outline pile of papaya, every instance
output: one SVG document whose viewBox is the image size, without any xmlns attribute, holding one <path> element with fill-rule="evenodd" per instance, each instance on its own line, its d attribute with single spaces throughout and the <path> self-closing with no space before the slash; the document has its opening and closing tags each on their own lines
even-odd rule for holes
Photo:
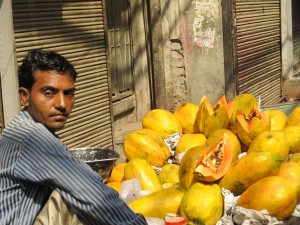
<svg viewBox="0 0 300 225">
<path fill-rule="evenodd" d="M 198 105 L 188 102 L 180 106 L 173 112 L 162 109 L 153 109 L 144 116 L 142 122 L 142 129 L 132 132 L 125 137 L 123 148 L 127 161 L 115 166 L 106 184 L 119 192 L 123 181 L 137 178 L 141 182 L 141 190 L 148 191 L 146 195 L 137 198 L 128 203 L 132 210 L 147 217 L 155 217 L 163 219 L 169 214 L 178 215 L 185 218 L 189 224 L 197 224 L 215 225 L 224 214 L 224 197 L 221 190 L 227 190 L 237 197 L 236 207 L 241 207 L 258 211 L 265 210 L 279 221 L 287 220 L 291 216 L 300 200 L 300 106 L 296 107 L 288 116 L 278 109 L 261 110 L 257 100 L 252 94 L 239 94 L 229 103 L 223 95 L 214 105 L 204 96 Z M 170 149 L 165 140 L 176 133 L 179 137 L 174 149 Z M 180 156 L 178 161 L 169 160 Z"/>
</svg>

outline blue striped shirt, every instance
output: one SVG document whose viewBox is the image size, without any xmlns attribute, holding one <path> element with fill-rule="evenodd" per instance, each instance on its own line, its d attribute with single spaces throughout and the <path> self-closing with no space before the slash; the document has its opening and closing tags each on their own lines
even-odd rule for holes
<svg viewBox="0 0 300 225">
<path fill-rule="evenodd" d="M 129 207 L 118 197 L 118 193 L 104 184 L 101 177 L 86 164 L 79 160 L 71 157 L 65 145 L 41 124 L 34 121 L 26 111 L 22 110 L 4 130 L 0 138 L 0 225 L 31 225 L 42 208 L 48 199 L 53 189 L 57 190 L 65 201 L 85 224 L 96 225 L 122 225 L 138 225 L 147 224 L 145 218 L 141 215 L 133 213 Z"/>
</svg>

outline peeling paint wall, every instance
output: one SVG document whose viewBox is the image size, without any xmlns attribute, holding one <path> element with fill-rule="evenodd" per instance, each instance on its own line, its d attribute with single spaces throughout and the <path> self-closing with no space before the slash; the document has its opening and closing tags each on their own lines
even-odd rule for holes
<svg viewBox="0 0 300 225">
<path fill-rule="evenodd" d="M 155 31 L 154 36 L 161 36 L 163 51 L 162 55 L 154 55 L 155 59 L 162 57 L 164 71 L 159 71 L 160 75 L 164 76 L 165 88 L 165 97 L 157 96 L 159 104 L 157 108 L 165 108 L 173 112 L 179 105 L 188 102 L 199 103 L 203 95 L 206 95 L 211 102 L 218 100 L 221 95 L 225 94 L 225 83 L 224 70 L 222 29 L 221 0 L 197 0 L 193 1 L 187 0 L 161 0 L 160 3 L 161 10 L 160 14 L 161 28 L 161 34 Z"/>
<path fill-rule="evenodd" d="M 181 28 L 183 36 L 183 42 L 186 66 L 187 86 L 187 100 L 198 104 L 200 101 L 203 95 L 206 95 L 211 102 L 214 102 L 220 98 L 225 92 L 225 83 L 223 53 L 222 25 L 221 4 L 221 0 L 199 0 L 195 1 L 190 1 L 181 21 Z"/>
</svg>

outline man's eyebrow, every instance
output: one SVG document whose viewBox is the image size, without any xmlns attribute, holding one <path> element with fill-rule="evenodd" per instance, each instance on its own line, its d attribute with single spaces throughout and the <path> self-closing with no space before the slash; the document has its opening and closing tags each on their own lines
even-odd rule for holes
<svg viewBox="0 0 300 225">
<path fill-rule="evenodd" d="M 63 91 L 76 91 L 76 88 L 74 87 L 72 88 L 70 88 Z"/>
<path fill-rule="evenodd" d="M 43 91 L 48 90 L 56 90 L 58 89 L 52 86 L 44 86 L 40 89 Z M 65 90 L 63 91 L 75 91 L 76 89 L 77 88 L 73 87 Z"/>
<path fill-rule="evenodd" d="M 55 87 L 51 86 L 44 86 L 40 89 L 43 91 L 48 90 L 57 90 Z"/>
</svg>

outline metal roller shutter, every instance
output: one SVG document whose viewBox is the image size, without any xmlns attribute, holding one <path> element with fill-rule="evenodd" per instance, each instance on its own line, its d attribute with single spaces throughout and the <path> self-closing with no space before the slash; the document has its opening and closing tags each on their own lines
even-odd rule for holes
<svg viewBox="0 0 300 225">
<path fill-rule="evenodd" d="M 247 0 L 236 0 L 234 4 L 234 10 L 236 19 L 235 23 L 236 27 L 236 49 L 237 89 L 237 93 L 251 93 L 257 97 L 261 96 L 262 104 L 278 103 L 282 97 L 281 84 L 281 48 L 280 25 L 280 0 L 267 0 L 263 1 Z"/>
<path fill-rule="evenodd" d="M 76 102 L 72 113 L 64 129 L 58 132 L 63 142 L 70 147 L 96 146 L 105 147 L 113 147 L 113 141 L 111 111 L 111 107 L 107 66 L 106 43 L 104 27 L 103 1 L 90 1 L 68 0 L 64 1 L 52 0 L 13 0 L 12 2 L 15 36 L 16 53 L 19 64 L 27 51 L 33 48 L 43 48 L 53 50 L 59 52 L 71 61 L 74 65 L 79 75 L 76 84 Z"/>
<path fill-rule="evenodd" d="M 292 0 L 292 25 L 293 43 L 293 60 L 294 76 L 295 74 L 298 78 L 299 77 L 300 71 L 300 23 L 299 25 L 300 17 L 300 1 L 298 0 Z"/>
</svg>

